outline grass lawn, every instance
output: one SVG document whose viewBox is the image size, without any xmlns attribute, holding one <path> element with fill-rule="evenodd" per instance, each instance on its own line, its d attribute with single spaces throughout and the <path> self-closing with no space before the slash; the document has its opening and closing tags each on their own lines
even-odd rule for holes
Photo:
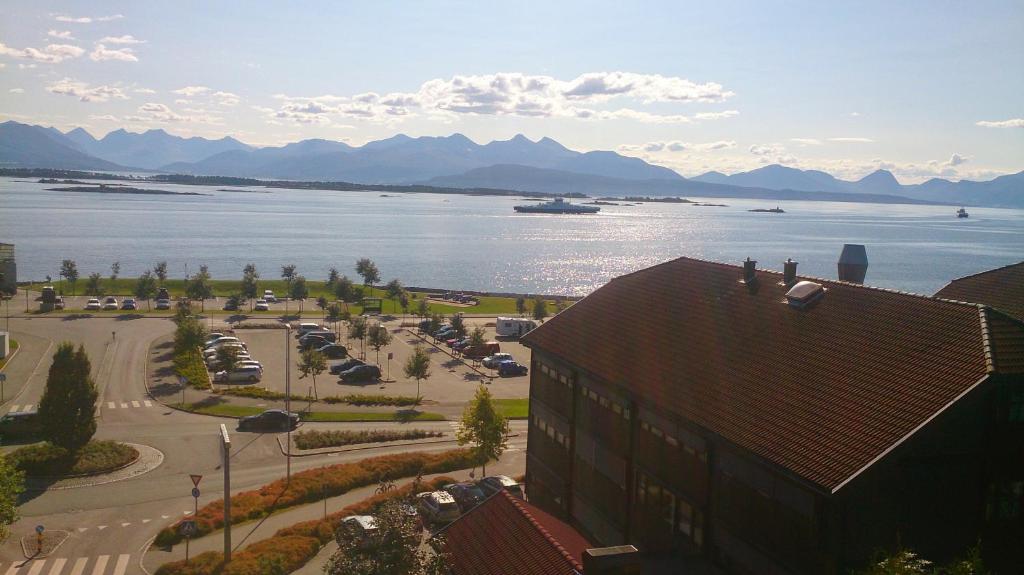
<svg viewBox="0 0 1024 575">
<path fill-rule="evenodd" d="M 445 419 L 441 414 L 426 412 L 418 412 L 413 416 L 408 416 L 402 412 L 314 412 L 304 415 L 303 421 L 326 422 L 390 421 L 441 421 Z M 185 404 L 186 410 L 209 415 L 233 417 L 242 417 L 262 413 L 266 408 L 251 406 L 243 406 L 227 404 L 206 405 Z"/>
<path fill-rule="evenodd" d="M 527 419 L 529 415 L 529 398 L 517 398 L 515 399 L 492 399 L 499 412 L 511 419 Z"/>
<path fill-rule="evenodd" d="M 12 339 L 9 343 L 9 352 L 6 358 L 0 359 L 0 369 L 2 369 L 18 347 L 18 342 Z"/>
<path fill-rule="evenodd" d="M 55 476 L 93 474 L 108 472 L 126 465 L 137 459 L 139 455 L 136 449 L 127 445 L 113 441 L 92 440 L 73 455 L 65 449 L 48 443 L 41 443 L 20 448 L 9 454 L 10 458 L 14 465 L 31 476 Z"/>
</svg>

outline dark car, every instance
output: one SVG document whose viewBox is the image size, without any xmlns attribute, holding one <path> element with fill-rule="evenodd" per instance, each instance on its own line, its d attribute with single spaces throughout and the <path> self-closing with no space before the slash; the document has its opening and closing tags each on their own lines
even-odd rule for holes
<svg viewBox="0 0 1024 575">
<path fill-rule="evenodd" d="M 380 378 L 381 374 L 379 367 L 375 365 L 363 364 L 352 368 L 341 373 L 340 377 L 343 382 L 351 382 L 372 381 Z"/>
<path fill-rule="evenodd" d="M 239 311 L 239 302 L 238 298 L 233 297 L 229 297 L 226 301 L 222 309 L 225 311 Z"/>
<path fill-rule="evenodd" d="M 315 331 L 309 331 L 297 339 L 301 344 L 304 340 L 314 338 L 319 338 L 327 340 L 332 343 L 336 342 L 338 336 L 333 331 L 325 330 L 319 330 Z"/>
<path fill-rule="evenodd" d="M 42 431 L 41 423 L 36 411 L 9 413 L 0 418 L 0 438 L 5 439 L 24 439 L 37 437 Z"/>
<path fill-rule="evenodd" d="M 136 300 L 132 298 L 127 298 L 122 301 L 121 308 L 123 310 L 137 310 Z"/>
<path fill-rule="evenodd" d="M 498 375 L 503 377 L 508 376 L 520 376 L 528 374 L 528 368 L 524 365 L 518 363 L 510 360 L 508 361 L 503 361 L 497 365 L 497 369 Z"/>
<path fill-rule="evenodd" d="M 432 321 L 433 320 L 427 319 L 419 322 L 418 327 L 419 331 L 424 332 L 428 332 L 431 325 Z"/>
<path fill-rule="evenodd" d="M 446 485 L 442 489 L 449 493 L 455 500 L 461 512 L 465 513 L 483 501 L 486 497 L 482 489 L 472 482 L 459 483 Z"/>
<path fill-rule="evenodd" d="M 319 335 L 307 335 L 300 338 L 298 344 L 300 348 L 304 350 L 313 349 L 317 349 L 334 343 L 333 341 Z"/>
<path fill-rule="evenodd" d="M 332 375 L 338 375 L 357 366 L 365 365 L 365 362 L 353 358 L 337 364 L 331 365 L 328 372 Z"/>
<path fill-rule="evenodd" d="M 344 359 L 347 355 L 347 350 L 345 346 L 335 343 L 331 343 L 318 348 L 316 350 L 329 359 Z"/>
<path fill-rule="evenodd" d="M 256 415 L 244 417 L 239 420 L 237 429 L 240 431 L 261 431 L 282 432 L 297 428 L 299 421 L 299 415 L 293 412 L 289 414 L 283 410 L 277 409 L 270 409 Z"/>
</svg>

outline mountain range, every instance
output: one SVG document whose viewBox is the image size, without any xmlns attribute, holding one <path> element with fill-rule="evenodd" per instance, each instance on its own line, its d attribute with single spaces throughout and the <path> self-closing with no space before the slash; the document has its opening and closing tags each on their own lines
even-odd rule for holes
<svg viewBox="0 0 1024 575">
<path fill-rule="evenodd" d="M 440 137 L 412 137 L 402 134 L 356 147 L 337 141 L 310 139 L 278 147 L 253 147 L 230 137 L 213 140 L 198 137 L 182 138 L 158 129 L 139 133 L 116 130 L 99 139 L 80 127 L 63 133 L 56 129 L 9 121 L 0 124 L 0 167 L 25 167 L 104 171 L 133 171 L 311 181 L 341 181 L 362 184 L 419 184 L 463 188 L 483 187 L 558 194 L 576 192 L 592 195 L 673 195 L 855 201 L 898 201 L 903 198 L 932 202 L 1024 208 L 1024 171 L 984 182 L 952 181 L 937 178 L 915 185 L 901 185 L 889 171 L 878 170 L 856 181 L 841 180 L 825 172 L 771 165 L 729 176 L 715 171 L 688 179 L 670 169 L 610 151 L 577 152 L 548 137 L 533 141 L 521 135 L 480 145 L 461 134 Z"/>
</svg>

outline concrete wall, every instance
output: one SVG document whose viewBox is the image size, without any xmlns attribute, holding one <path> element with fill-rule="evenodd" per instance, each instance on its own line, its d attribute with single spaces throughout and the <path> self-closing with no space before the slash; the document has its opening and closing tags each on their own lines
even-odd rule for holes
<svg viewBox="0 0 1024 575">
<path fill-rule="evenodd" d="M 0 359 L 6 358 L 10 353 L 10 336 L 9 332 L 0 332 Z"/>
</svg>

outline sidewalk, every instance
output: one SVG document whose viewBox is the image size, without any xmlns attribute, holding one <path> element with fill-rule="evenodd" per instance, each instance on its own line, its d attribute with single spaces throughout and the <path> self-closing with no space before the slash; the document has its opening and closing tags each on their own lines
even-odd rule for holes
<svg viewBox="0 0 1024 575">
<path fill-rule="evenodd" d="M 283 511 L 257 521 L 251 521 L 233 526 L 232 531 L 233 551 L 237 552 L 255 542 L 271 537 L 276 531 L 303 521 L 318 519 L 324 516 L 324 501 L 313 503 Z M 179 543 L 168 551 L 152 545 L 146 553 L 142 562 L 151 574 L 162 564 L 185 559 L 185 543 Z M 345 507 L 372 496 L 378 486 L 373 485 L 353 490 L 345 494 L 327 499 L 327 514 L 334 513 Z M 205 551 L 223 551 L 223 531 L 217 531 L 201 538 L 192 540 L 189 545 L 189 554 L 192 558 Z M 294 573 L 322 573 L 322 566 L 330 556 L 332 543 L 326 546 L 310 563 Z M 521 475 L 525 470 L 516 464 L 497 462 L 488 466 L 488 474 Z M 423 476 L 427 480 L 444 475 L 460 481 L 469 480 L 469 470 L 461 470 L 448 473 Z M 410 479 L 397 482 L 399 486 L 409 483 Z M 477 479 L 481 475 L 477 469 Z"/>
</svg>

